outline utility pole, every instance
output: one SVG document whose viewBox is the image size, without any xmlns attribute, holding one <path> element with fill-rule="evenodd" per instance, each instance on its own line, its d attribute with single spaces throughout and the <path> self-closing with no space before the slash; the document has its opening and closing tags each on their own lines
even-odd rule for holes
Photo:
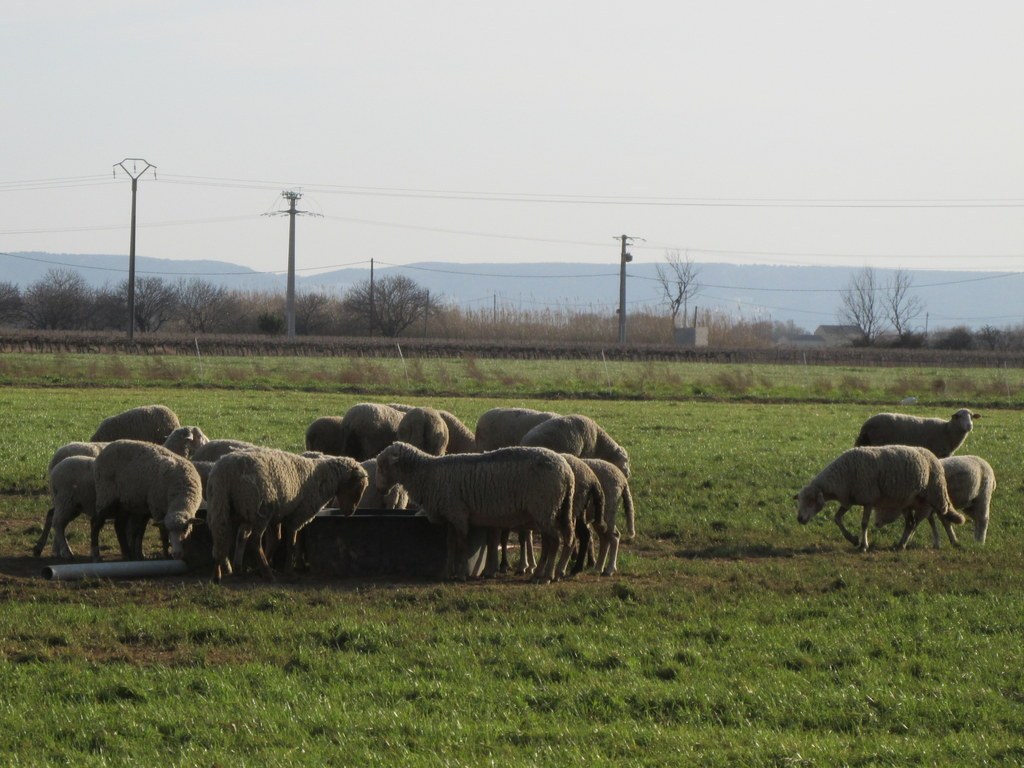
<svg viewBox="0 0 1024 768">
<path fill-rule="evenodd" d="M 373 333 L 375 314 L 374 277 L 374 259 L 370 258 L 370 263 L 369 302 L 369 335 L 372 337 Z"/>
<path fill-rule="evenodd" d="M 633 260 L 633 255 L 627 252 L 627 245 L 631 244 L 637 238 L 623 234 L 617 238 L 621 241 L 620 266 L 619 307 L 618 311 L 619 317 L 619 336 L 618 341 L 621 345 L 626 343 L 626 264 Z"/>
<path fill-rule="evenodd" d="M 141 158 L 127 158 L 113 165 L 113 174 L 116 179 L 116 171 L 119 166 L 132 180 L 131 190 L 132 194 L 130 237 L 128 292 L 128 340 L 131 344 L 134 339 L 135 317 L 135 262 L 136 240 L 136 204 L 138 179 L 151 167 L 154 172 L 154 180 L 156 176 L 156 166 Z M 131 170 L 126 166 L 131 163 Z"/>
<path fill-rule="evenodd" d="M 297 201 L 302 198 L 302 193 L 294 190 L 284 190 L 281 195 L 289 202 L 289 209 L 285 211 L 277 211 L 264 215 L 289 215 L 289 240 L 286 309 L 287 329 L 287 339 L 292 340 L 295 336 L 295 219 L 297 215 L 320 215 L 305 211 L 298 211 L 296 207 Z"/>
</svg>

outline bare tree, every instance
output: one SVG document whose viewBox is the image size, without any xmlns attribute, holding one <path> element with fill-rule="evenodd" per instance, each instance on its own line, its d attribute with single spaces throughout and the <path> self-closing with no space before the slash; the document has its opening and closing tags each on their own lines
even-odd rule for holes
<svg viewBox="0 0 1024 768">
<path fill-rule="evenodd" d="M 83 328 L 91 309 L 92 293 L 83 277 L 77 271 L 61 268 L 49 270 L 44 277 L 29 286 L 24 293 L 22 304 L 24 315 L 31 328 L 42 330 L 75 330 Z"/>
<path fill-rule="evenodd" d="M 135 296 L 135 326 L 141 332 L 156 332 L 169 320 L 173 317 L 177 304 L 177 293 L 173 285 L 158 277 L 142 277 L 136 279 Z M 127 280 L 122 285 L 127 295 Z"/>
<path fill-rule="evenodd" d="M 21 318 L 21 313 L 22 298 L 18 286 L 9 282 L 0 283 L 0 322 L 11 322 Z"/>
<path fill-rule="evenodd" d="M 885 328 L 885 317 L 884 304 L 875 272 L 871 267 L 865 267 L 851 277 L 847 286 L 841 294 L 841 305 L 837 315 L 841 322 L 858 327 L 863 335 L 864 344 L 873 345 Z"/>
<path fill-rule="evenodd" d="M 669 309 L 674 328 L 680 311 L 682 311 L 685 326 L 688 314 L 688 301 L 700 291 L 699 271 L 688 252 L 684 254 L 676 249 L 665 251 L 665 265 L 656 264 L 656 273 Z"/>
<path fill-rule="evenodd" d="M 87 318 L 86 327 L 95 330 L 107 330 L 112 329 L 123 331 L 127 329 L 127 300 L 126 283 L 122 282 L 119 286 L 105 285 L 94 292 L 91 312 Z"/>
<path fill-rule="evenodd" d="M 395 337 L 422 317 L 428 306 L 429 292 L 404 275 L 389 275 L 375 281 L 372 294 L 372 300 L 369 280 L 359 283 L 349 290 L 343 301 L 343 308 L 350 322 L 361 332 L 368 332 L 371 328 L 386 336 Z"/>
<path fill-rule="evenodd" d="M 885 316 L 902 343 L 912 331 L 911 324 L 922 314 L 924 307 L 919 298 L 910 294 L 913 280 L 910 273 L 898 268 L 887 283 L 883 304 Z"/>
<path fill-rule="evenodd" d="M 194 278 L 188 281 L 180 280 L 176 286 L 177 306 L 177 315 L 181 323 L 192 333 L 224 332 L 236 321 L 240 311 L 238 307 L 240 297 L 226 288 L 198 278 Z"/>
<path fill-rule="evenodd" d="M 296 333 L 302 335 L 316 335 L 325 333 L 330 325 L 331 318 L 330 313 L 331 299 L 325 292 L 302 293 L 296 297 L 295 306 L 295 313 Z"/>
</svg>

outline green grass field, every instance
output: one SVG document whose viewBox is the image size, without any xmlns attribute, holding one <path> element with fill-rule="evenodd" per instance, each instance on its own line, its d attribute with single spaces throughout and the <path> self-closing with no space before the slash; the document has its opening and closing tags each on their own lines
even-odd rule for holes
<svg viewBox="0 0 1024 768">
<path fill-rule="evenodd" d="M 0 361 L 0 752 L 6 765 L 346 765 L 816 765 L 999 765 L 1024 763 L 1024 567 L 1024 470 L 1020 462 L 1024 417 L 1020 371 L 839 370 L 732 367 L 476 361 L 420 361 L 418 375 L 404 378 L 401 362 L 370 363 L 379 379 L 354 383 L 326 373 L 359 370 L 360 361 L 203 359 L 205 381 L 193 380 L 195 360 L 49 357 L 8 355 Z M 89 435 L 102 417 L 131 406 L 161 401 L 212 437 L 233 437 L 300 450 L 306 424 L 363 399 L 443 406 L 471 425 L 490 406 L 515 404 L 594 416 L 631 454 L 639 536 L 620 550 L 620 574 L 609 579 L 590 574 L 540 588 L 513 576 L 464 584 L 393 580 L 330 582 L 303 575 L 269 584 L 250 576 L 215 587 L 203 576 L 135 581 L 45 582 L 31 551 L 45 507 L 43 470 L 54 447 Z M 923 529 L 906 552 L 895 553 L 896 526 L 875 533 L 876 549 L 862 556 L 845 542 L 827 515 L 799 527 L 791 496 L 828 461 L 851 444 L 863 419 L 881 409 L 947 417 L 960 404 L 984 413 L 961 452 L 985 456 L 999 477 L 988 544 L 980 548 L 964 529 L 961 549 L 932 549 Z M 80 520 L 68 526 L 72 547 L 85 551 L 88 527 Z M 105 554 L 114 558 L 113 531 L 104 531 Z M 898 408 L 906 393 L 920 397 L 921 405 Z"/>
</svg>

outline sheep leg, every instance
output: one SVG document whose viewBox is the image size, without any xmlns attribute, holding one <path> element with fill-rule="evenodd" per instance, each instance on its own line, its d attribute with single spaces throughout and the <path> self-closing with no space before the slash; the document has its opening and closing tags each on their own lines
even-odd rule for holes
<svg viewBox="0 0 1024 768">
<path fill-rule="evenodd" d="M 849 504 L 845 506 L 840 506 L 833 518 L 843 535 L 850 543 L 856 546 L 860 545 L 860 540 L 851 532 L 846 528 L 843 522 L 843 518 L 849 508 Z"/>
<path fill-rule="evenodd" d="M 252 526 L 239 525 L 236 534 L 235 550 L 232 563 L 234 572 L 241 574 L 244 570 L 245 553 L 249 539 L 253 532 Z"/>
<path fill-rule="evenodd" d="M 53 552 L 54 556 L 69 558 L 75 556 L 67 541 L 65 529 L 68 523 L 80 514 L 78 511 L 73 514 L 67 515 L 54 513 L 54 518 L 52 526 L 54 531 Z"/>
<path fill-rule="evenodd" d="M 866 552 L 869 547 L 868 532 L 870 524 L 870 520 L 873 507 L 869 505 L 865 505 L 863 509 L 860 532 L 860 538 L 858 544 L 860 552 Z"/>
<path fill-rule="evenodd" d="M 536 583 L 551 583 L 555 578 L 556 565 L 559 555 L 560 540 L 558 536 L 544 532 L 541 534 L 542 542 L 541 558 L 532 581 Z"/>
<path fill-rule="evenodd" d="M 455 561 L 457 569 L 456 576 L 459 581 L 467 582 L 469 578 L 468 555 L 468 528 L 464 528 L 457 526 L 452 526 L 454 532 L 455 544 Z"/>
<path fill-rule="evenodd" d="M 523 575 L 531 573 L 535 571 L 537 566 L 533 548 L 532 531 L 528 528 L 518 528 L 517 533 L 520 545 L 520 555 L 516 570 L 516 575 Z"/>
<path fill-rule="evenodd" d="M 606 561 L 609 550 L 614 528 L 599 532 L 600 547 L 594 565 L 595 571 L 600 572 Z"/>
<path fill-rule="evenodd" d="M 588 559 L 593 560 L 593 537 L 590 528 L 585 522 L 577 526 L 577 533 L 578 547 L 575 560 L 571 571 L 572 575 L 578 575 L 584 568 Z"/>
<path fill-rule="evenodd" d="M 905 516 L 905 527 L 901 539 L 896 546 L 896 550 L 905 550 L 920 521 L 915 514 L 908 512 Z"/>
<path fill-rule="evenodd" d="M 96 516 L 91 519 L 90 528 L 90 556 L 92 562 L 99 562 L 101 559 L 100 553 L 99 538 L 100 531 L 105 523 L 104 517 Z M 118 534 L 119 539 L 123 537 L 124 533 L 122 529 Z M 117 532 L 118 528 L 118 524 L 115 519 L 115 531 Z"/>
<path fill-rule="evenodd" d="M 500 558 L 499 571 L 502 573 L 507 573 L 512 569 L 508 557 L 508 552 L 509 540 L 511 531 L 507 527 L 500 530 L 499 542 L 500 550 Z"/>
<path fill-rule="evenodd" d="M 570 528 L 569 535 L 564 541 L 560 541 L 559 546 L 560 555 L 555 566 L 554 577 L 560 579 L 565 577 L 567 572 L 568 562 L 573 553 L 577 540 L 575 534 Z"/>
<path fill-rule="evenodd" d="M 943 520 L 942 523 L 952 546 L 959 548 L 960 545 L 957 537 L 950 522 Z M 981 540 L 983 542 L 984 538 L 983 536 Z M 939 546 L 936 542 L 935 546 Z M 934 527 L 934 522 L 931 523 Z M 937 533 L 936 535 L 936 540 L 937 542 Z M 930 518 L 931 521 L 934 518 Z"/>
<path fill-rule="evenodd" d="M 139 515 L 129 515 L 126 525 L 126 535 L 129 545 L 131 559 L 136 560 L 144 560 L 143 544 L 146 528 L 149 518 Z"/>
<path fill-rule="evenodd" d="M 602 572 L 602 576 L 613 576 L 617 571 L 617 555 L 619 546 L 620 534 L 617 528 L 612 528 L 609 539 L 608 561 Z"/>
<path fill-rule="evenodd" d="M 44 517 L 43 530 L 39 539 L 33 549 L 33 553 L 35 557 L 40 557 L 42 552 L 45 547 L 50 532 L 54 514 L 54 508 L 50 506 Z"/>
<path fill-rule="evenodd" d="M 494 578 L 497 574 L 499 570 L 498 553 L 500 542 L 500 530 L 496 528 L 487 528 L 486 560 L 483 575 L 484 578 Z"/>
</svg>

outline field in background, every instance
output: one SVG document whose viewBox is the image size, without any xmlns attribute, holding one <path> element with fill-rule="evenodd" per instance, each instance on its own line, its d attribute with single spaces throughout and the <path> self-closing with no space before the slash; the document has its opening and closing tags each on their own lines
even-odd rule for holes
<svg viewBox="0 0 1024 768">
<path fill-rule="evenodd" d="M 834 383 L 824 394 L 800 379 L 801 368 L 569 362 L 422 361 L 419 375 L 398 361 L 378 361 L 354 384 L 367 361 L 204 358 L 203 362 L 156 358 L 3 355 L 0 366 L 0 595 L 0 752 L 24 764 L 71 762 L 82 765 L 167 760 L 175 764 L 524 764 L 885 765 L 1022 762 L 1024 720 L 1024 573 L 1020 559 L 1024 520 L 1020 437 L 1024 432 L 1020 370 L 811 369 L 811 376 Z M 304 576 L 270 585 L 250 577 L 215 588 L 204 578 L 64 584 L 43 581 L 30 553 L 46 506 L 42 470 L 56 445 L 88 436 L 101 418 L 126 407 L 160 401 L 208 433 L 299 450 L 307 423 L 364 399 L 445 407 L 469 423 L 493 405 L 515 404 L 592 415 L 630 451 L 639 537 L 623 547 L 619 577 L 587 575 L 546 588 L 512 577 L 467 584 L 380 581 L 324 582 Z M 905 554 L 886 550 L 899 536 L 895 527 L 874 534 L 880 548 L 863 556 L 852 551 L 827 517 L 802 528 L 796 523 L 792 495 L 832 457 L 851 445 L 862 419 L 911 394 L 921 399 L 906 412 L 942 416 L 959 404 L 984 411 L 963 451 L 987 457 L 1000 478 L 988 544 L 981 548 L 962 530 L 963 549 L 931 549 L 923 529 Z M 69 526 L 72 547 L 84 551 L 87 527 L 79 520 Z M 102 537 L 111 558 L 112 531 Z"/>
</svg>

